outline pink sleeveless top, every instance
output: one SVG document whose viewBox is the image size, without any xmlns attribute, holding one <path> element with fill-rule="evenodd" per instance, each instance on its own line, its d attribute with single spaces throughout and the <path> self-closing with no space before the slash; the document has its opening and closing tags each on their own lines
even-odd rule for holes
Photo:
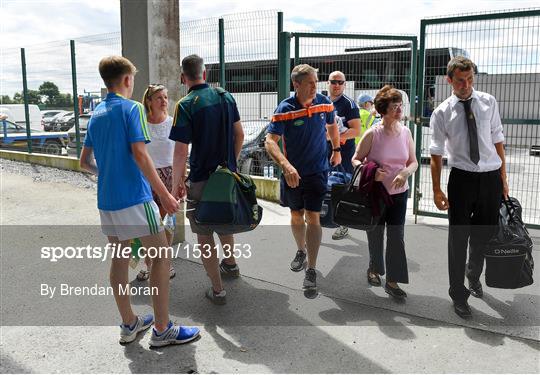
<svg viewBox="0 0 540 375">
<path fill-rule="evenodd" d="M 376 162 L 379 166 L 388 172 L 388 176 L 382 182 L 386 189 L 390 195 L 398 194 L 406 191 L 409 187 L 407 181 L 403 187 L 396 189 L 391 188 L 392 182 L 399 172 L 406 167 L 406 164 L 409 159 L 409 147 L 410 137 L 409 139 L 410 130 L 406 127 L 400 124 L 400 131 L 399 135 L 389 135 L 385 133 L 382 125 L 373 126 L 373 139 L 371 149 L 367 156 L 367 160 Z"/>
</svg>

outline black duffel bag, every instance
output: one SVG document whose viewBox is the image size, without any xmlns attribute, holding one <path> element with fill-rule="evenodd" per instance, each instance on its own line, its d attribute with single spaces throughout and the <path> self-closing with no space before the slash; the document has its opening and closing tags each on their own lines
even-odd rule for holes
<svg viewBox="0 0 540 375">
<path fill-rule="evenodd" d="M 532 250 L 533 244 L 528 232 L 523 223 L 521 217 L 521 206 L 518 200 L 514 198 L 510 198 L 506 201 L 503 197 L 499 213 L 499 222 L 497 231 L 488 244 L 485 250 L 486 267 L 485 274 L 485 281 L 487 286 L 496 288 L 509 289 L 514 289 L 527 286 L 533 284 L 533 274 L 534 264 L 532 256 Z"/>
<path fill-rule="evenodd" d="M 332 185 L 331 195 L 333 214 L 333 219 L 334 223 L 351 228 L 368 231 L 373 230 L 379 222 L 384 212 L 385 208 L 384 202 L 380 202 L 379 215 L 374 216 L 372 204 L 373 200 L 370 194 L 366 194 L 360 189 L 354 186 L 355 181 L 359 180 L 363 165 L 359 165 L 355 170 L 352 179 L 346 184 L 336 184 Z"/>
</svg>

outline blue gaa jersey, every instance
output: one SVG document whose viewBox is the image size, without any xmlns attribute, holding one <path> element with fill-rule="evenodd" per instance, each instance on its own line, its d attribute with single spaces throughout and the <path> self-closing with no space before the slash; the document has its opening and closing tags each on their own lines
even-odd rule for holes
<svg viewBox="0 0 540 375">
<path fill-rule="evenodd" d="M 345 95 L 341 95 L 337 100 L 333 102 L 338 116 L 340 117 L 345 127 L 349 128 L 348 122 L 351 120 L 360 118 L 359 109 L 354 100 Z M 354 139 L 348 139 L 341 147 L 342 165 L 347 173 L 353 173 L 354 171 L 351 160 L 355 151 L 355 140 Z M 331 143 L 329 146 L 329 155 L 331 155 Z"/>
<path fill-rule="evenodd" d="M 102 210 L 113 211 L 126 208 L 152 200 L 151 188 L 147 180 L 135 162 L 131 148 L 133 142 L 150 142 L 145 113 L 142 104 L 125 98 L 115 93 L 109 93 L 106 98 L 95 109 L 89 123 L 84 143 L 85 147 L 93 148 L 98 170 L 98 208 Z"/>
<path fill-rule="evenodd" d="M 334 106 L 330 100 L 321 94 L 317 94 L 311 105 L 305 108 L 300 105 L 295 94 L 284 100 L 278 105 L 268 129 L 269 133 L 283 136 L 283 148 L 285 156 L 302 177 L 326 171 L 330 168 L 327 155 L 326 124 L 333 124 L 335 119 Z"/>
</svg>

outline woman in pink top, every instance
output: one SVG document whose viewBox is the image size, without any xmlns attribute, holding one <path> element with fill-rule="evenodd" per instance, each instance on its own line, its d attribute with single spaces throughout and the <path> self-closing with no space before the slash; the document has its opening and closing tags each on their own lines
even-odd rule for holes
<svg viewBox="0 0 540 375">
<path fill-rule="evenodd" d="M 369 267 L 367 271 L 367 278 L 370 285 L 377 286 L 381 285 L 380 275 L 384 275 L 386 267 L 387 274 L 385 286 L 385 291 L 392 296 L 398 298 L 405 298 L 406 294 L 396 283 L 408 283 L 408 274 L 404 243 L 404 225 L 407 206 L 408 184 L 407 179 L 416 171 L 418 164 L 416 159 L 413 139 L 409 129 L 401 124 L 402 114 L 402 97 L 400 92 L 391 86 L 386 85 L 377 94 L 375 98 L 375 108 L 382 116 L 382 122 L 368 129 L 358 145 L 353 160 L 353 165 L 358 166 L 363 160 L 376 162 L 379 166 L 374 180 L 382 182 L 393 200 L 393 204 L 387 207 L 385 212 L 379 223 L 374 230 L 367 232 L 370 257 Z M 386 257 L 383 261 L 384 235 L 385 223 L 387 230 Z"/>
</svg>

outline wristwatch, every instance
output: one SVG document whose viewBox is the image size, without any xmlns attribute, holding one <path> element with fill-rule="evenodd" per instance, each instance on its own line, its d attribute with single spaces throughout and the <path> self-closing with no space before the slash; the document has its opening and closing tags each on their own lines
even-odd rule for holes
<svg viewBox="0 0 540 375">
<path fill-rule="evenodd" d="M 333 148 L 332 151 L 335 152 L 341 152 L 341 147 L 336 147 L 338 148 Z"/>
</svg>

